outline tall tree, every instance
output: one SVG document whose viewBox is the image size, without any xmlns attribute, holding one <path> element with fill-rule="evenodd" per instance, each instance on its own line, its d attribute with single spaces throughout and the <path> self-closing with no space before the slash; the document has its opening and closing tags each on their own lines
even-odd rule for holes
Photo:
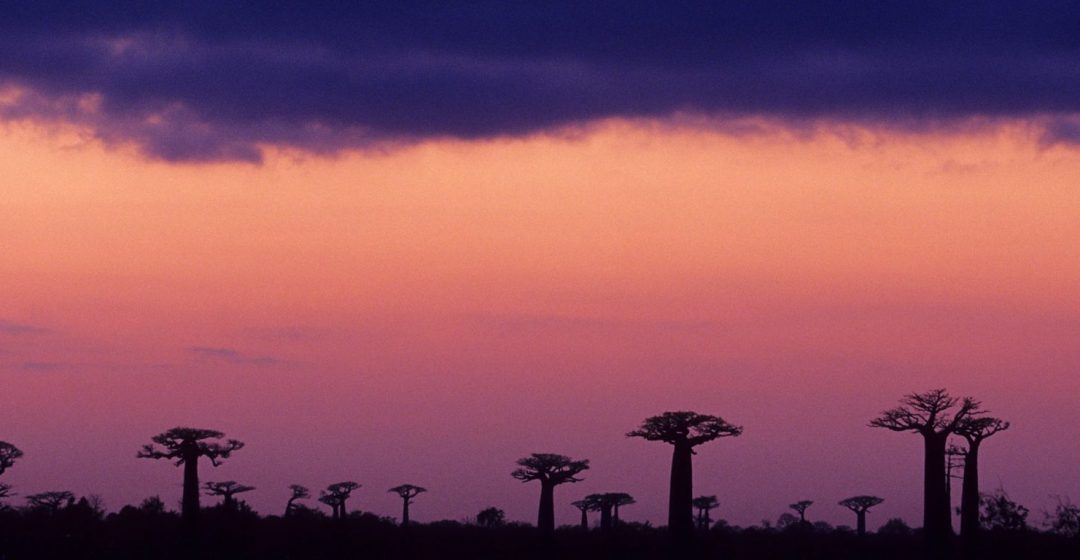
<svg viewBox="0 0 1080 560">
<path fill-rule="evenodd" d="M 979 451 L 984 440 L 998 433 L 1010 429 L 1010 423 L 995 417 L 979 417 L 965 419 L 956 430 L 958 434 L 966 440 L 967 448 L 964 458 L 963 483 L 961 501 L 961 535 L 967 539 L 976 538 L 980 530 L 981 526 L 979 519 L 980 499 L 979 466 Z"/>
<path fill-rule="evenodd" d="M 719 503 L 716 495 L 709 495 L 707 496 L 700 496 L 693 499 L 692 504 L 694 508 L 698 510 L 696 518 L 696 522 L 699 529 L 708 529 L 711 525 L 711 510 L 718 508 Z"/>
<path fill-rule="evenodd" d="M 184 466 L 184 474 L 182 508 L 182 517 L 189 525 L 198 518 L 200 490 L 198 469 L 199 458 L 208 458 L 213 466 L 217 467 L 234 452 L 242 448 L 244 444 L 238 440 L 214 441 L 224 438 L 224 433 L 215 430 L 180 427 L 176 427 L 151 438 L 154 443 L 145 445 L 137 454 L 137 458 L 166 459 L 174 461 L 177 466 Z"/>
<path fill-rule="evenodd" d="M 290 497 L 287 502 L 285 510 L 285 517 L 291 514 L 295 506 L 295 502 L 302 499 L 306 499 L 310 497 L 310 490 L 302 485 L 294 484 L 289 486 L 291 493 Z"/>
<path fill-rule="evenodd" d="M 937 389 L 926 392 L 905 395 L 900 406 L 886 411 L 869 423 L 871 427 L 883 428 L 898 432 L 914 432 L 922 436 L 924 441 L 924 512 L 923 526 L 927 541 L 931 548 L 939 552 L 952 534 L 951 515 L 945 476 L 946 447 L 949 436 L 955 433 L 964 421 L 980 412 L 980 403 L 970 398 L 960 399 L 952 396 L 944 389 Z"/>
<path fill-rule="evenodd" d="M 674 446 L 670 482 L 668 521 L 669 531 L 678 538 L 684 539 L 693 534 L 693 513 L 692 509 L 693 485 L 692 457 L 695 453 L 694 448 L 719 438 L 738 436 L 743 432 L 742 428 L 731 424 L 717 416 L 704 415 L 688 411 L 677 411 L 647 418 L 638 429 L 628 433 L 627 437 L 639 437 L 649 441 L 661 441 Z"/>
<path fill-rule="evenodd" d="M 789 505 L 789 509 L 790 508 L 796 511 L 799 515 L 799 520 L 800 524 L 806 524 L 805 511 L 815 502 L 808 500 L 803 500 Z"/>
<path fill-rule="evenodd" d="M 857 533 L 861 536 L 866 534 L 866 514 L 871 508 L 880 504 L 884 501 L 881 497 L 863 495 L 848 498 L 839 502 L 840 505 L 849 509 L 857 515 Z"/>
<path fill-rule="evenodd" d="M 4 441 L 0 441 L 0 475 L 1 475 L 14 465 L 17 459 L 21 458 L 23 456 L 23 452 L 14 445 Z"/>
<path fill-rule="evenodd" d="M 389 492 L 397 494 L 403 501 L 403 509 L 401 525 L 403 527 L 408 526 L 410 521 L 409 508 L 416 496 L 427 491 L 425 488 L 409 484 L 405 484 L 389 489 Z"/>
<path fill-rule="evenodd" d="M 575 460 L 563 455 L 547 453 L 534 453 L 517 461 L 519 467 L 510 474 L 521 482 L 539 481 L 541 485 L 541 494 L 538 512 L 538 528 L 544 535 L 550 535 L 554 530 L 554 488 L 561 484 L 578 482 L 582 480 L 576 476 L 589 468 L 589 460 Z"/>
<path fill-rule="evenodd" d="M 235 481 L 224 481 L 222 482 L 207 482 L 204 486 L 207 494 L 213 496 L 219 496 L 223 497 L 223 508 L 230 511 L 235 511 L 237 506 L 233 496 L 255 490 L 255 487 L 240 484 Z"/>
<path fill-rule="evenodd" d="M 362 485 L 352 481 L 345 481 L 329 485 L 321 494 L 319 501 L 331 507 L 332 511 L 332 518 L 337 519 L 344 519 L 347 515 L 346 504 L 352 493 Z"/>
</svg>

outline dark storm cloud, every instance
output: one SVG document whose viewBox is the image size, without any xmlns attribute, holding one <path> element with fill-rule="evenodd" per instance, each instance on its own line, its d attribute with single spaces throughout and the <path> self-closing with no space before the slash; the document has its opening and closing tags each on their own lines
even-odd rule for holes
<svg viewBox="0 0 1080 560">
<path fill-rule="evenodd" d="M 1070 2 L 977 3 L 975 10 L 944 2 L 773 2 L 707 3 L 564 2 L 299 3 L 283 8 L 263 3 L 217 1 L 176 3 L 32 2 L 5 7 L 0 23 L 0 81 L 11 89 L 0 105 L 0 117 L 62 120 L 88 125 L 107 141 L 135 141 L 150 155 L 171 160 L 259 160 L 261 145 L 272 144 L 325 152 L 354 147 L 407 143 L 430 137 L 479 138 L 525 134 L 612 117 L 663 118 L 678 114 L 702 115 L 720 122 L 741 117 L 765 117 L 796 124 L 824 120 L 913 128 L 937 127 L 973 119 L 1026 118 L 1045 123 L 1045 142 L 1077 142 L 1080 100 L 1080 7 Z"/>
</svg>

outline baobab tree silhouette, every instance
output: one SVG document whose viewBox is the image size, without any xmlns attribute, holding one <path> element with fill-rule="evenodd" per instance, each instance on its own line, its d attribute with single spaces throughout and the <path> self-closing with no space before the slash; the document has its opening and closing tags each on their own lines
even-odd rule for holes
<svg viewBox="0 0 1080 560">
<path fill-rule="evenodd" d="M 922 393 L 907 394 L 901 401 L 901 406 L 886 411 L 869 423 L 871 427 L 883 428 L 898 432 L 912 432 L 920 434 L 924 440 L 924 515 L 923 526 L 927 544 L 936 552 L 941 552 L 952 533 L 950 506 L 945 476 L 946 448 L 948 438 L 969 418 L 980 412 L 980 403 L 970 398 L 960 399 L 952 396 L 944 389 L 937 389 Z"/>
<path fill-rule="evenodd" d="M 1010 423 L 1001 419 L 992 417 L 968 418 L 961 422 L 956 432 L 967 442 L 967 449 L 964 458 L 963 483 L 961 501 L 961 535 L 966 539 L 976 539 L 981 528 L 979 516 L 980 499 L 979 468 L 979 453 L 982 442 L 986 439 L 1011 427 Z"/>
<path fill-rule="evenodd" d="M 578 482 L 582 480 L 576 476 L 589 468 L 589 460 L 575 460 L 563 455 L 547 453 L 534 453 L 517 461 L 519 468 L 513 471 L 511 475 L 522 482 L 539 481 L 541 485 L 541 493 L 537 525 L 542 534 L 549 535 L 554 531 L 554 488 L 561 484 Z"/>
<path fill-rule="evenodd" d="M 362 485 L 352 481 L 345 481 L 329 485 L 321 494 L 319 501 L 331 507 L 333 519 L 342 519 L 346 517 L 347 512 L 346 507 L 346 503 L 352 493 Z"/>
<path fill-rule="evenodd" d="M 294 507 L 294 503 L 298 500 L 310 498 L 310 490 L 302 485 L 294 484 L 289 486 L 291 493 L 290 497 L 287 502 L 284 515 L 287 516 L 291 514 Z"/>
<path fill-rule="evenodd" d="M 220 482 L 205 482 L 204 487 L 208 495 L 223 497 L 223 508 L 229 511 L 235 511 L 237 507 L 234 496 L 241 493 L 245 493 L 256 489 L 255 487 L 241 484 L 231 480 Z"/>
<path fill-rule="evenodd" d="M 693 486 L 692 459 L 695 447 L 719 438 L 739 436 L 742 432 L 742 428 L 728 423 L 718 416 L 705 415 L 687 411 L 666 412 L 661 415 L 647 418 L 638 429 L 627 433 L 627 437 L 639 437 L 649 441 L 661 441 L 674 446 L 672 462 L 669 497 L 668 526 L 671 533 L 678 538 L 684 540 L 693 534 L 693 513 L 692 508 Z"/>
<path fill-rule="evenodd" d="M 719 507 L 718 498 L 714 495 L 700 496 L 693 499 L 692 506 L 698 510 L 696 518 L 696 522 L 699 529 L 708 529 L 712 523 L 710 511 Z"/>
<path fill-rule="evenodd" d="M 587 511 L 594 511 L 594 505 L 589 499 L 582 499 L 571 503 L 571 505 L 579 510 L 581 515 L 580 520 L 580 527 L 586 531 L 588 528 L 588 518 Z"/>
<path fill-rule="evenodd" d="M 388 490 L 388 492 L 395 493 L 403 499 L 403 509 L 401 525 L 403 527 L 408 526 L 410 521 L 409 512 L 409 507 L 416 496 L 427 491 L 425 488 L 409 484 L 399 485 Z"/>
<path fill-rule="evenodd" d="M 586 496 L 583 501 L 589 504 L 591 511 L 596 511 L 600 513 L 600 521 L 599 526 L 601 531 L 608 532 L 613 526 L 612 517 L 612 512 L 614 505 L 608 494 L 595 493 Z"/>
<path fill-rule="evenodd" d="M 799 521 L 801 525 L 806 525 L 805 511 L 815 502 L 808 500 L 803 500 L 789 505 L 789 509 L 790 508 L 796 511 L 799 515 Z"/>
<path fill-rule="evenodd" d="M 26 496 L 26 500 L 30 508 L 42 510 L 54 515 L 59 512 L 61 507 L 69 507 L 76 501 L 73 493 L 69 491 L 49 491 Z"/>
<path fill-rule="evenodd" d="M 845 499 L 839 502 L 840 505 L 849 509 L 857 515 L 857 534 L 861 536 L 866 535 L 866 514 L 871 508 L 880 504 L 884 501 L 881 497 L 865 496 L 856 496 Z"/>
<path fill-rule="evenodd" d="M 628 493 L 615 492 L 617 493 L 609 493 L 604 495 L 613 503 L 613 512 L 612 519 L 613 525 L 617 526 L 620 522 L 620 518 L 619 513 L 620 507 L 636 504 L 636 500 Z"/>
<path fill-rule="evenodd" d="M 152 437 L 153 444 L 145 444 L 136 456 L 141 458 L 174 460 L 177 466 L 184 465 L 182 509 L 182 517 L 189 526 L 198 518 L 200 491 L 198 471 L 198 460 L 202 457 L 208 458 L 213 466 L 217 467 L 234 452 L 244 447 L 244 443 L 234 439 L 228 439 L 224 443 L 210 440 L 218 440 L 225 437 L 223 433 L 215 430 L 181 427 L 177 427 Z"/>
</svg>

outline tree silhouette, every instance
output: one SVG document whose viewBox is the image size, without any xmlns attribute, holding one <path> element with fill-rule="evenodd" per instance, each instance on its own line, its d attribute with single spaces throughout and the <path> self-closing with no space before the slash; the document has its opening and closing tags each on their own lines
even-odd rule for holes
<svg viewBox="0 0 1080 560">
<path fill-rule="evenodd" d="M 857 515 L 857 533 L 861 536 L 866 534 L 866 514 L 871 508 L 880 504 L 884 501 L 882 498 L 874 496 L 856 496 L 842 500 L 838 504 L 849 509 Z"/>
<path fill-rule="evenodd" d="M 198 517 L 200 490 L 198 472 L 198 460 L 202 457 L 207 457 L 216 468 L 235 451 L 240 449 L 245 445 L 238 440 L 230 439 L 224 442 L 210 441 L 224 438 L 224 433 L 215 430 L 177 427 L 152 437 L 153 444 L 146 444 L 137 454 L 137 458 L 162 459 L 174 460 L 177 466 L 184 465 L 184 474 L 182 508 L 182 517 L 189 525 Z"/>
<path fill-rule="evenodd" d="M 427 491 L 425 488 L 409 484 L 405 484 L 391 488 L 388 492 L 395 493 L 403 499 L 403 509 L 401 526 L 408 526 L 410 520 L 409 513 L 409 507 L 415 497 L 420 494 Z"/>
<path fill-rule="evenodd" d="M 806 510 L 815 502 L 808 500 L 803 500 L 789 505 L 789 508 L 795 510 L 799 515 L 799 520 L 800 524 L 806 524 L 805 514 Z"/>
<path fill-rule="evenodd" d="M 693 490 L 692 457 L 695 447 L 719 438 L 737 436 L 742 433 L 742 428 L 731 424 L 716 416 L 705 415 L 687 411 L 678 412 L 666 412 L 661 415 L 648 418 L 644 421 L 639 429 L 629 432 L 627 437 L 639 437 L 649 441 L 661 441 L 674 446 L 670 480 L 668 526 L 672 534 L 684 539 L 693 533 L 693 517 L 692 504 Z"/>
<path fill-rule="evenodd" d="M 331 507 L 333 519 L 342 519 L 346 517 L 347 512 L 346 507 L 346 503 L 354 490 L 358 489 L 361 485 L 352 481 L 345 481 L 329 485 L 320 495 L 319 501 Z"/>
<path fill-rule="evenodd" d="M 476 517 L 476 521 L 479 526 L 487 528 L 494 528 L 502 526 L 505 522 L 505 512 L 497 507 L 489 507 L 479 512 Z"/>
<path fill-rule="evenodd" d="M 898 432 L 912 432 L 920 434 L 924 440 L 924 516 L 923 525 L 927 541 L 931 547 L 939 551 L 952 533 L 950 505 L 945 477 L 946 447 L 949 436 L 957 431 L 964 421 L 980 411 L 980 403 L 970 398 L 959 399 L 951 396 L 943 388 L 926 392 L 906 395 L 901 402 L 901 406 L 886 411 L 869 423 L 871 427 L 883 428 Z"/>
<path fill-rule="evenodd" d="M 586 531 L 588 528 L 588 520 L 587 511 L 594 511 L 594 505 L 589 499 L 583 499 L 571 503 L 571 505 L 579 510 L 581 514 L 580 523 L 580 527 Z"/>
<path fill-rule="evenodd" d="M 613 516 L 612 520 L 613 524 L 617 526 L 620 522 L 619 512 L 619 508 L 623 506 L 633 505 L 637 502 L 630 494 L 624 493 L 609 493 L 604 495 L 612 502 L 613 508 Z"/>
<path fill-rule="evenodd" d="M 0 441 L 0 475 L 1 475 L 14 465 L 15 461 L 23 456 L 23 452 L 15 446 L 5 441 Z"/>
<path fill-rule="evenodd" d="M 554 488 L 558 485 L 577 482 L 581 480 L 575 476 L 589 468 L 589 460 L 575 460 L 563 455 L 547 453 L 535 453 L 516 462 L 520 467 L 511 473 L 513 477 L 523 482 L 539 481 L 541 485 L 541 494 L 538 512 L 538 528 L 544 535 L 550 535 L 554 529 Z"/>
<path fill-rule="evenodd" d="M 223 508 L 230 511 L 235 511 L 236 507 L 236 503 L 234 499 L 235 495 L 255 490 L 255 487 L 240 484 L 232 480 L 220 482 L 209 482 L 205 483 L 204 487 L 208 495 L 223 497 Z"/>
<path fill-rule="evenodd" d="M 26 496 L 27 503 L 30 508 L 43 510 L 51 514 L 55 514 L 59 511 L 61 507 L 69 507 L 74 504 L 75 498 L 72 492 L 68 491 L 49 491 Z"/>
<path fill-rule="evenodd" d="M 4 483 L 0 483 L 0 499 L 3 499 L 15 496 L 16 494 L 12 492 L 12 486 Z"/>
<path fill-rule="evenodd" d="M 294 507 L 294 503 L 298 500 L 310 498 L 310 490 L 302 485 L 294 484 L 289 486 L 291 493 L 290 497 L 287 502 L 284 515 L 287 516 L 291 513 Z"/>
<path fill-rule="evenodd" d="M 718 499 L 714 494 L 707 496 L 700 496 L 693 499 L 692 506 L 698 510 L 696 518 L 697 526 L 701 529 L 708 529 L 711 525 L 711 518 L 710 511 L 719 507 Z"/>
<path fill-rule="evenodd" d="M 964 438 L 968 446 L 964 458 L 963 483 L 961 501 L 961 535 L 968 539 L 976 538 L 980 530 L 981 526 L 979 519 L 980 496 L 979 479 L 979 453 L 982 442 L 986 439 L 995 434 L 1009 429 L 1010 423 L 994 417 L 967 418 L 957 429 L 957 434 Z"/>
</svg>

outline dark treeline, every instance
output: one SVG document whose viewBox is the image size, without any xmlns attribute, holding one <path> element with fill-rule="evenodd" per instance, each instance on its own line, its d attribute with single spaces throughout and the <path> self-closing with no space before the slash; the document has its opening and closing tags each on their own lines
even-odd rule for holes
<svg viewBox="0 0 1080 560">
<path fill-rule="evenodd" d="M 595 493 L 559 503 L 556 488 L 583 480 L 591 466 L 588 460 L 541 452 L 519 459 L 511 476 L 526 483 L 538 483 L 540 493 L 536 526 L 508 522 L 499 507 L 489 507 L 462 521 L 417 522 L 410 520 L 410 507 L 422 507 L 425 487 L 405 483 L 387 490 L 403 499 L 400 520 L 350 508 L 350 496 L 362 486 L 350 480 L 330 484 L 316 496 L 306 487 L 295 483 L 277 515 L 260 516 L 244 502 L 243 495 L 258 489 L 233 480 L 200 482 L 200 463 L 215 467 L 243 449 L 243 443 L 214 430 L 177 427 L 157 435 L 135 455 L 140 458 L 165 459 L 182 469 L 183 488 L 180 512 L 172 512 L 157 495 L 109 514 L 98 499 L 56 490 L 20 496 L 0 478 L 0 560 L 43 558 L 657 558 L 686 557 L 721 558 L 1069 558 L 1080 558 L 1080 507 L 1062 498 L 1040 526 L 1028 520 L 1030 510 L 1010 499 L 1003 489 L 987 494 L 979 486 L 979 450 L 989 437 L 1009 429 L 1009 422 L 992 416 L 973 398 L 955 398 L 942 389 L 905 396 L 898 407 L 884 411 L 869 426 L 921 435 L 924 455 L 923 526 L 915 530 L 899 519 L 890 519 L 875 533 L 867 530 L 867 516 L 886 498 L 861 493 L 831 504 L 852 511 L 854 528 L 812 521 L 815 512 L 827 506 L 809 499 L 795 500 L 777 520 L 750 527 L 737 527 L 712 514 L 723 505 L 716 495 L 694 496 L 692 457 L 698 447 L 721 438 L 742 435 L 743 429 L 718 417 L 690 412 L 668 412 L 648 418 L 627 436 L 672 445 L 667 525 L 660 527 L 623 520 L 619 511 L 636 503 L 628 491 Z M 15 445 L 0 440 L 0 476 L 15 466 L 24 454 Z M 961 478 L 960 535 L 954 535 L 950 479 Z M 556 509 L 569 505 L 580 511 L 580 523 L 556 528 Z M 208 508 L 199 501 L 203 493 L 219 499 Z"/>
</svg>

